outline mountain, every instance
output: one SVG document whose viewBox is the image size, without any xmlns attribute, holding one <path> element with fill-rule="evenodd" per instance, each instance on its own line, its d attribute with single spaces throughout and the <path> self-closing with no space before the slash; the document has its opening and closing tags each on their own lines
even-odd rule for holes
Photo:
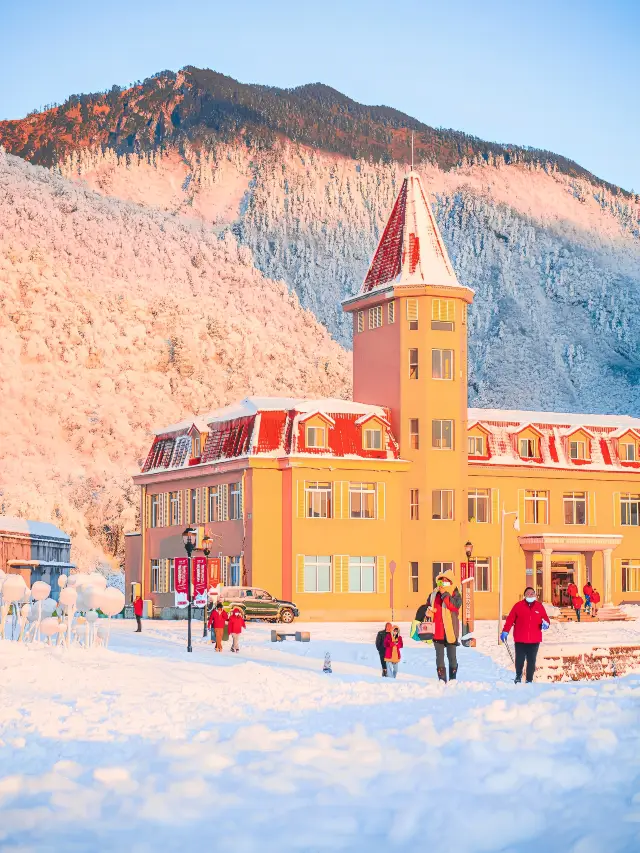
<svg viewBox="0 0 640 853">
<path fill-rule="evenodd" d="M 116 563 L 123 557 L 123 532 L 134 528 L 139 498 L 130 477 L 144 460 L 151 430 L 195 412 L 205 412 L 250 393 L 347 397 L 350 390 L 350 358 L 282 282 L 268 280 L 252 266 L 250 252 L 229 233 L 221 238 L 201 221 L 179 217 L 102 195 L 0 151 L 0 496 L 0 513 L 54 521 L 73 536 L 74 558 L 85 568 L 106 559 Z"/>
</svg>

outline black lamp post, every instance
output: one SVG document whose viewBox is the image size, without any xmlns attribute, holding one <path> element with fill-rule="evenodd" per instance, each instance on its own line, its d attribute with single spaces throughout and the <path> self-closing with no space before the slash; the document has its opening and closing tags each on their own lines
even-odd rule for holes
<svg viewBox="0 0 640 853">
<path fill-rule="evenodd" d="M 188 559 L 188 641 L 187 650 L 190 654 L 192 650 L 191 628 L 192 610 L 192 553 L 196 546 L 197 538 L 197 529 L 188 526 L 183 532 L 182 536 Z"/>
<path fill-rule="evenodd" d="M 202 548 L 205 558 L 208 558 L 213 545 L 213 541 L 211 537 L 207 535 L 202 539 Z M 203 637 L 207 637 L 207 613 L 208 589 L 203 609 Z"/>
<path fill-rule="evenodd" d="M 473 549 L 473 544 L 469 541 L 468 540 L 465 544 L 465 551 L 467 558 L 468 562 L 470 560 L 472 555 Z"/>
</svg>

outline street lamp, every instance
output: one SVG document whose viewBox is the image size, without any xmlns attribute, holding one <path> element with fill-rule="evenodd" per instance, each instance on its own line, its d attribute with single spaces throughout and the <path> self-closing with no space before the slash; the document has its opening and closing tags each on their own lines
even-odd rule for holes
<svg viewBox="0 0 640 853">
<path fill-rule="evenodd" d="M 207 534 L 202 541 L 202 548 L 205 558 L 208 558 L 213 546 L 213 539 Z M 208 590 L 203 609 L 203 638 L 206 638 L 207 634 L 207 612 Z"/>
<path fill-rule="evenodd" d="M 464 546 L 465 553 L 467 558 L 465 576 L 461 578 L 462 610 L 462 623 L 461 642 L 464 647 L 475 647 L 476 642 L 473 636 L 474 626 L 474 612 L 475 572 L 472 566 L 471 558 L 473 551 L 473 544 L 468 540 Z"/>
<path fill-rule="evenodd" d="M 498 626 L 498 642 L 500 646 L 500 639 L 503 605 L 503 587 L 504 565 L 504 527 L 505 517 L 509 515 L 514 515 L 513 529 L 517 531 L 520 531 L 519 515 L 518 511 L 506 511 L 503 502 L 501 517 L 501 549 L 500 554 L 499 577 Z"/>
<path fill-rule="evenodd" d="M 188 641 L 187 650 L 190 654 L 192 651 L 191 626 L 192 612 L 192 553 L 196 546 L 197 538 L 197 530 L 192 527 L 187 527 L 183 532 L 182 536 L 184 545 L 188 560 Z"/>
<path fill-rule="evenodd" d="M 465 544 L 465 552 L 468 561 L 470 560 L 472 555 L 473 549 L 473 544 L 469 541 L 468 540 Z"/>
</svg>

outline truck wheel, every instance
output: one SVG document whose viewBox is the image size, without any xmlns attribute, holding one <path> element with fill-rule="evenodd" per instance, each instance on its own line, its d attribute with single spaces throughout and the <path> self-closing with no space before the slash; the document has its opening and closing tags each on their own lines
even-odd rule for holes
<svg viewBox="0 0 640 853">
<path fill-rule="evenodd" d="M 295 617 L 293 611 L 288 608 L 284 608 L 280 613 L 280 620 L 282 623 L 289 624 L 293 622 Z"/>
</svg>

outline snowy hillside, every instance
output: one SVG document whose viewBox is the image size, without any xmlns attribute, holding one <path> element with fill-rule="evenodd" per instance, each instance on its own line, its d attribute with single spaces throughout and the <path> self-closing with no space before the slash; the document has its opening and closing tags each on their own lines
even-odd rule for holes
<svg viewBox="0 0 640 853">
<path fill-rule="evenodd" d="M 73 537 L 73 559 L 85 568 L 105 553 L 118 561 L 123 551 L 123 530 L 134 529 L 138 497 L 130 478 L 148 448 L 149 432 L 160 423 L 176 422 L 188 412 L 206 411 L 250 394 L 349 396 L 350 358 L 281 282 L 267 280 L 252 266 L 250 252 L 228 234 L 221 239 L 207 225 L 98 195 L 45 169 L 0 152 L 0 513 L 53 521 Z"/>
</svg>

